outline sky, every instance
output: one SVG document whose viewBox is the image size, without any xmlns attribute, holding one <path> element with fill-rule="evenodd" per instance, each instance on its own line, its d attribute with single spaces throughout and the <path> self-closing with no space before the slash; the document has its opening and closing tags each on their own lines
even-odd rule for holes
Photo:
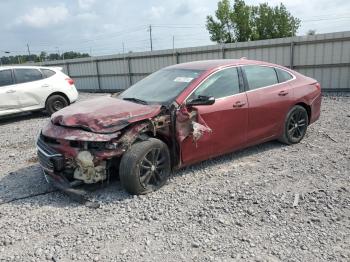
<svg viewBox="0 0 350 262">
<path fill-rule="evenodd" d="M 95 56 L 121 53 L 131 51 L 150 51 L 149 25 L 152 25 L 153 50 L 169 49 L 176 48 L 215 44 L 210 41 L 208 32 L 205 28 L 206 15 L 213 15 L 217 7 L 216 0 L 123 0 L 0 0 L 0 56 L 5 55 L 2 51 L 9 51 L 12 55 L 26 54 L 28 45 L 31 53 L 39 53 L 43 51 L 50 53 L 73 51 L 89 53 Z M 350 30 L 350 1 L 330 0 L 268 0 L 269 5 L 276 5 L 283 2 L 292 15 L 302 20 L 298 35 L 305 35 L 308 30 L 312 29 L 319 33 L 345 31 Z M 246 0 L 247 4 L 256 4 L 266 2 L 266 0 Z"/>
</svg>

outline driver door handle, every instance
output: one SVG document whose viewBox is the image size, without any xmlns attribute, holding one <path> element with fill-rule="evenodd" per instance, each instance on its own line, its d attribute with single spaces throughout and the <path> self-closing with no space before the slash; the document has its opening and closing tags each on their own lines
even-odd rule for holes
<svg viewBox="0 0 350 262">
<path fill-rule="evenodd" d="M 283 90 L 279 92 L 278 95 L 281 96 L 285 96 L 289 93 L 287 91 Z"/>
<path fill-rule="evenodd" d="M 235 108 L 244 106 L 246 103 L 241 101 L 237 101 L 234 105 L 233 103 L 233 107 Z"/>
<path fill-rule="evenodd" d="M 15 93 L 17 91 L 13 90 L 7 90 L 6 93 Z"/>
</svg>

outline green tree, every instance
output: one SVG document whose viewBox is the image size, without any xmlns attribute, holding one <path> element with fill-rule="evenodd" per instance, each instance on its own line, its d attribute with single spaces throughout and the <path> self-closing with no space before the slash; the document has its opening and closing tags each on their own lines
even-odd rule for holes
<svg viewBox="0 0 350 262">
<path fill-rule="evenodd" d="M 308 29 L 307 35 L 315 35 L 316 34 L 316 30 L 314 29 L 310 29 L 309 31 Z"/>
<path fill-rule="evenodd" d="M 66 52 L 62 54 L 62 59 L 64 56 L 64 59 L 71 59 L 78 58 L 89 57 L 89 54 L 85 53 L 82 53 L 71 51 L 67 52 Z"/>
<path fill-rule="evenodd" d="M 244 0 L 235 0 L 233 5 L 231 5 L 230 0 L 222 0 L 218 2 L 218 8 L 215 13 L 216 19 L 212 15 L 207 16 L 207 22 L 206 26 L 210 34 L 210 39 L 219 43 L 242 42 L 240 41 L 258 40 L 294 36 L 296 33 L 300 25 L 300 20 L 292 16 L 290 13 L 282 3 L 278 6 L 272 7 L 265 3 L 255 6 L 249 6 L 245 4 Z"/>
<path fill-rule="evenodd" d="M 211 15 L 207 16 L 207 24 L 206 26 L 210 34 L 210 39 L 219 43 L 227 43 L 234 42 L 234 36 L 235 34 L 233 28 L 234 24 L 232 22 L 233 17 L 231 8 L 229 0 L 223 0 L 218 2 L 218 8 L 215 13 L 215 15 L 218 20 L 217 22 Z"/>
<path fill-rule="evenodd" d="M 39 56 L 39 60 L 42 62 L 46 60 L 47 58 L 47 53 L 44 51 L 42 51 Z"/>
</svg>

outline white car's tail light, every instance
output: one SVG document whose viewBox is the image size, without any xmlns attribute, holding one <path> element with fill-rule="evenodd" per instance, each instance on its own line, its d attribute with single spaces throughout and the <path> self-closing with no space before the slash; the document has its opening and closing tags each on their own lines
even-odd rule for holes
<svg viewBox="0 0 350 262">
<path fill-rule="evenodd" d="M 74 83 L 74 80 L 70 78 L 66 78 L 66 81 L 71 85 L 75 84 Z"/>
</svg>

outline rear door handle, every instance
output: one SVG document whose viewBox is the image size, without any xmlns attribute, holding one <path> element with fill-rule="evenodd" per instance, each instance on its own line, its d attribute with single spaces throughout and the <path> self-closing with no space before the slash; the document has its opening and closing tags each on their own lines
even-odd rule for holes
<svg viewBox="0 0 350 262">
<path fill-rule="evenodd" d="M 233 107 L 241 107 L 245 105 L 246 103 L 245 102 L 237 101 L 234 105 L 233 103 Z"/>
<path fill-rule="evenodd" d="M 49 87 L 49 84 L 44 84 L 40 87 Z"/>
<path fill-rule="evenodd" d="M 13 90 L 7 90 L 6 93 L 15 93 L 17 91 Z"/>
<path fill-rule="evenodd" d="M 280 96 L 285 96 L 289 93 L 288 92 L 284 90 L 282 91 L 281 91 L 277 94 Z"/>
</svg>

